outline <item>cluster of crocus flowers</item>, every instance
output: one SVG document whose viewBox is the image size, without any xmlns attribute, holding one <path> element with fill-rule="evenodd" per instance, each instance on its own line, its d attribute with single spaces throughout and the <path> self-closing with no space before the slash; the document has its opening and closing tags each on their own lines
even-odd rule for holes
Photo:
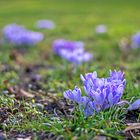
<svg viewBox="0 0 140 140">
<path fill-rule="evenodd" d="M 140 32 L 137 33 L 133 35 L 131 40 L 132 42 L 131 47 L 134 48 L 140 48 Z"/>
<path fill-rule="evenodd" d="M 55 27 L 55 25 L 53 21 L 49 20 L 38 20 L 36 24 L 36 28 L 41 29 L 54 29 Z"/>
<path fill-rule="evenodd" d="M 42 33 L 35 32 L 28 30 L 24 27 L 16 24 L 10 24 L 6 26 L 5 26 L 3 30 L 3 34 L 5 39 L 9 42 L 13 44 L 18 46 L 21 45 L 25 45 L 29 46 L 34 45 L 43 40 L 44 37 Z"/>
<path fill-rule="evenodd" d="M 98 112 L 101 110 L 107 109 L 107 108 L 111 107 L 119 102 L 124 91 L 126 81 L 124 78 L 124 74 L 123 72 L 114 70 L 115 71 L 110 71 L 110 76 L 106 78 L 98 78 L 96 72 L 90 73 L 85 74 L 85 76 L 81 75 L 81 79 L 83 82 L 84 88 L 86 95 L 87 96 L 82 96 L 81 89 L 77 87 L 76 86 L 74 90 L 68 90 L 64 92 L 64 97 L 79 104 L 81 108 L 82 108 L 85 115 L 86 116 L 90 116 L 94 114 L 92 113 Z"/>
<path fill-rule="evenodd" d="M 57 39 L 59 40 L 55 40 L 53 43 L 53 49 L 54 53 L 67 60 L 68 61 L 69 61 L 75 64 L 81 64 L 82 62 L 86 62 L 91 60 L 93 56 L 92 54 L 85 51 L 84 48 L 84 43 L 80 41 L 72 41 L 61 39 Z"/>
</svg>

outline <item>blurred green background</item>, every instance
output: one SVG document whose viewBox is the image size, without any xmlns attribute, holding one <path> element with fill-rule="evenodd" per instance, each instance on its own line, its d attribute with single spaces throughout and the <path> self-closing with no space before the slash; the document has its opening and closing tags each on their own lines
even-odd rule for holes
<svg viewBox="0 0 140 140">
<path fill-rule="evenodd" d="M 56 26 L 55 30 L 45 30 L 43 31 L 45 35 L 44 46 L 49 47 L 50 48 L 53 40 L 59 38 L 63 38 L 71 40 L 81 40 L 85 42 L 87 48 L 98 56 L 100 56 L 108 54 L 109 49 L 113 47 L 118 45 L 118 43 L 122 37 L 129 37 L 140 29 L 140 15 L 139 17 L 140 10 L 139 6 L 140 2 L 139 0 L 98 0 L 70 0 L 72 1 L 64 0 L 6 0 L 0 0 L 0 27 L 1 31 L 6 24 L 15 23 L 20 25 L 24 25 L 29 29 L 37 30 L 35 26 L 36 21 L 42 19 L 49 19 L 55 22 Z M 95 29 L 97 24 L 105 24 L 108 30 L 108 34 L 105 40 L 105 37 L 98 39 L 98 36 L 96 36 Z M 116 53 L 116 57 L 120 57 L 120 53 Z M 112 55 L 108 60 L 112 59 Z"/>
<path fill-rule="evenodd" d="M 52 19 L 57 25 L 57 29 L 62 29 L 66 28 L 69 32 L 74 32 L 72 36 L 76 36 L 79 32 L 81 36 L 81 37 L 85 37 L 92 33 L 94 28 L 94 25 L 103 23 L 107 25 L 109 29 L 109 31 L 113 34 L 121 35 L 126 33 L 130 33 L 135 30 L 139 30 L 140 18 L 139 14 L 140 10 L 139 8 L 140 2 L 139 0 L 97 0 L 70 0 L 72 1 L 64 0 L 50 0 L 52 1 L 46 0 L 0 0 L 0 27 L 2 27 L 6 24 L 14 22 L 21 24 L 26 25 L 31 28 L 33 27 L 34 23 L 36 20 L 41 19 Z"/>
</svg>

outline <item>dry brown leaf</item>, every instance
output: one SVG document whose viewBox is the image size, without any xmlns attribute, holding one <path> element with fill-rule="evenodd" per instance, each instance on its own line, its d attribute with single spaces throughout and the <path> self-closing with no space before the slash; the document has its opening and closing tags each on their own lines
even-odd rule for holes
<svg viewBox="0 0 140 140">
<path fill-rule="evenodd" d="M 75 135 L 74 138 L 73 136 L 71 140 L 77 140 L 78 139 Z"/>
<path fill-rule="evenodd" d="M 24 138 L 17 138 L 17 140 L 31 140 L 31 136 Z"/>
<path fill-rule="evenodd" d="M 107 140 L 106 136 L 96 136 L 92 139 L 95 140 Z"/>
<path fill-rule="evenodd" d="M 140 123 L 130 123 L 127 125 L 129 125 L 124 131 L 124 133 L 128 131 L 140 129 Z"/>
<path fill-rule="evenodd" d="M 24 61 L 24 54 L 23 54 L 17 50 L 16 49 L 12 50 L 12 51 L 10 55 L 10 58 L 14 60 L 17 64 L 22 65 L 26 64 Z"/>
<path fill-rule="evenodd" d="M 127 138 L 132 139 L 139 139 L 140 137 L 140 123 L 128 123 L 127 125 L 129 126 L 127 127 L 126 128 L 123 132 Z"/>
<path fill-rule="evenodd" d="M 33 98 L 34 96 L 34 95 L 22 89 L 20 89 L 20 93 L 21 95 L 26 97 Z"/>
<path fill-rule="evenodd" d="M 16 86 L 15 87 L 9 86 L 6 88 L 8 89 L 10 93 L 15 94 L 16 97 L 23 97 L 32 98 L 36 96 L 32 94 Z"/>
</svg>

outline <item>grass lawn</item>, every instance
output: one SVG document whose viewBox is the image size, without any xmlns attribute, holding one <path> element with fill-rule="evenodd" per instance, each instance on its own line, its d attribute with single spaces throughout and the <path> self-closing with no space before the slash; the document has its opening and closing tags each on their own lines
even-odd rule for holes
<svg viewBox="0 0 140 140">
<path fill-rule="evenodd" d="M 23 25 L 29 29 L 36 31 L 43 32 L 45 37 L 42 42 L 33 47 L 25 48 L 15 48 L 8 44 L 0 43 L 0 126 L 0 132 L 6 133 L 7 137 L 15 137 L 19 134 L 32 135 L 34 139 L 40 139 L 44 137 L 52 138 L 77 140 L 92 139 L 103 134 L 107 139 L 124 139 L 126 136 L 132 138 L 132 134 L 122 131 L 127 127 L 127 123 L 134 122 L 139 122 L 140 117 L 139 112 L 130 112 L 128 113 L 126 108 L 119 109 L 115 107 L 102 111 L 90 117 L 86 118 L 76 105 L 75 108 L 73 103 L 65 100 L 63 96 L 64 90 L 73 89 L 75 85 L 83 89 L 81 80 L 80 79 L 80 74 L 84 74 L 90 72 L 97 71 L 99 77 L 107 77 L 110 70 L 121 70 L 125 72 L 126 84 L 125 90 L 122 99 L 132 102 L 140 97 L 140 49 L 127 50 L 127 52 L 121 51 L 118 44 L 122 38 L 129 38 L 135 33 L 140 30 L 140 7 L 139 9 L 140 1 L 138 0 L 70 0 L 72 1 L 64 0 L 0 0 L 0 38 L 2 38 L 2 28 L 6 25 L 12 23 Z M 70 40 L 79 40 L 85 42 L 85 49 L 94 54 L 94 59 L 90 62 L 82 64 L 75 69 L 73 69 L 72 64 L 54 55 L 52 48 L 52 41 L 59 38 L 62 38 Z M 35 22 L 41 19 L 50 19 L 55 22 L 56 26 L 55 30 L 40 30 L 35 28 Z M 98 24 L 106 24 L 108 33 L 100 35 L 95 32 L 95 29 Z"/>
</svg>

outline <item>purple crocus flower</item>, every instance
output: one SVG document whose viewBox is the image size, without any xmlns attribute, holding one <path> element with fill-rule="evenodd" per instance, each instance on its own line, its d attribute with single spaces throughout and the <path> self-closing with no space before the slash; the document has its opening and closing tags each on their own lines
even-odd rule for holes
<svg viewBox="0 0 140 140">
<path fill-rule="evenodd" d="M 36 27 L 36 28 L 41 29 L 54 29 L 55 27 L 55 25 L 53 21 L 49 20 L 39 20 L 38 22 L 37 20 Z"/>
<path fill-rule="evenodd" d="M 80 103 L 82 101 L 81 92 L 80 88 L 76 87 L 75 87 L 73 91 L 71 90 L 67 90 L 65 93 L 65 98 L 75 101 L 75 102 Z"/>
<path fill-rule="evenodd" d="M 70 41 L 62 39 L 57 39 L 59 40 L 55 40 L 53 44 L 53 49 L 54 53 L 71 62 L 75 64 L 81 64 L 82 62 L 86 62 L 91 60 L 93 56 L 91 55 L 93 54 L 84 51 L 84 46 L 83 42 L 79 41 Z"/>
<path fill-rule="evenodd" d="M 53 44 L 53 49 L 55 53 L 59 55 L 60 53 L 61 55 L 61 50 L 67 50 L 72 52 L 76 50 L 78 50 L 83 51 L 84 49 L 84 43 L 80 41 L 71 41 L 63 39 L 58 39 L 54 41 Z"/>
<path fill-rule="evenodd" d="M 34 45 L 42 40 L 43 40 L 43 34 L 41 33 L 35 32 L 28 30 L 22 26 L 20 26 L 16 24 L 10 24 L 6 26 L 5 26 L 3 30 L 3 34 L 5 39 L 9 42 L 13 44 L 18 46 L 21 45 Z"/>
<path fill-rule="evenodd" d="M 134 48 L 140 48 L 140 32 L 136 33 L 136 34 L 132 36 L 132 41 L 131 39 L 132 42 L 131 47 Z"/>
<path fill-rule="evenodd" d="M 108 108 L 120 102 L 121 97 L 124 91 L 126 81 L 124 78 L 124 74 L 123 72 L 114 70 L 115 71 L 110 71 L 110 76 L 106 78 L 98 78 L 96 72 L 90 73 L 85 74 L 85 76 L 81 75 L 81 79 L 83 82 L 84 87 L 86 95 L 87 96 L 82 96 L 81 91 L 78 87 L 75 88 L 79 90 L 72 90 L 74 91 L 69 90 L 65 92 L 64 93 L 64 97 L 70 100 L 74 101 L 84 108 L 84 112 L 85 116 L 89 116 L 93 114 L 94 112 L 98 112 L 101 110 L 107 109 Z"/>
<path fill-rule="evenodd" d="M 107 27 L 105 25 L 101 24 L 97 26 L 96 27 L 96 33 L 102 33 L 100 34 L 105 33 L 107 32 Z"/>
</svg>

